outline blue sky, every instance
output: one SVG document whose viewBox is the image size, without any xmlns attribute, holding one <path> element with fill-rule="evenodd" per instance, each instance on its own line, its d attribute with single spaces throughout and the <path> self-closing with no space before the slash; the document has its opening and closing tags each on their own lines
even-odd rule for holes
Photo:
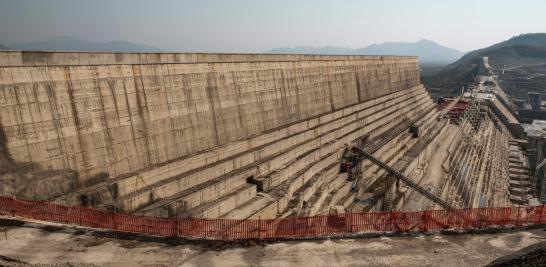
<svg viewBox="0 0 546 267">
<path fill-rule="evenodd" d="M 101 42 L 115 40 L 122 40 L 156 46 L 165 50 L 215 52 L 262 52 L 276 47 L 305 45 L 318 46 L 342 46 L 356 48 L 371 44 L 392 41 L 412 42 L 425 38 L 462 51 L 467 51 L 487 46 L 522 33 L 537 32 L 546 32 L 546 1 L 542 0 L 333 0 L 199 0 L 192 1 L 176 0 L 42 0 L 0 0 L 0 44 L 9 44 L 43 40 L 58 36 L 70 36 L 85 40 Z"/>
</svg>

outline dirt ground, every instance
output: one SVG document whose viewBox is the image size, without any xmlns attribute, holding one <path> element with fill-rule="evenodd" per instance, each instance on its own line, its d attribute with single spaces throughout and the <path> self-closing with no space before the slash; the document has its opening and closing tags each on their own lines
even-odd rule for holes
<svg viewBox="0 0 546 267">
<path fill-rule="evenodd" d="M 488 266 L 546 266 L 546 242 L 542 242 L 530 246 L 508 256 L 503 257 L 496 260 L 489 264 Z"/>
<path fill-rule="evenodd" d="M 252 244 L 245 246 L 215 246 L 187 243 L 172 244 L 164 241 L 144 241 L 132 239 L 124 239 L 100 236 L 95 233 L 72 228 L 59 228 L 32 223 L 26 223 L 18 226 L 2 226 L 4 231 L 0 233 L 0 265 L 23 266 L 27 264 L 53 264 L 57 266 L 181 266 L 483 266 L 498 258 L 509 255 L 525 247 L 542 242 L 546 239 L 546 229 L 538 229 L 496 234 L 462 235 L 419 235 L 411 237 L 385 237 L 336 240 L 304 241 L 294 241 L 263 244 Z"/>
</svg>

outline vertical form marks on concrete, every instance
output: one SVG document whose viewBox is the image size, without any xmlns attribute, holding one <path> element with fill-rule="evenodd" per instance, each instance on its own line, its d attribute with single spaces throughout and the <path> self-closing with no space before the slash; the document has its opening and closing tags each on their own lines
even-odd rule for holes
<svg viewBox="0 0 546 267">
<path fill-rule="evenodd" d="M 403 82 L 402 76 L 402 72 L 401 68 L 397 68 L 397 82 L 399 86 L 399 90 L 402 90 L 403 86 L 402 82 Z"/>
<path fill-rule="evenodd" d="M 224 72 L 219 72 L 206 78 L 211 81 L 208 83 L 211 89 L 209 90 L 214 111 L 215 119 L 213 122 L 219 141 L 218 145 L 224 144 L 239 139 L 240 137 L 241 128 L 236 127 L 240 124 L 238 113 L 234 110 L 237 109 L 237 97 L 234 93 L 234 88 L 231 81 L 227 80 Z"/>
<path fill-rule="evenodd" d="M 142 97 L 141 102 L 144 112 L 143 112 L 147 127 L 147 133 L 146 138 L 150 147 L 150 157 L 152 161 L 149 165 L 153 165 L 162 162 L 163 154 L 161 143 L 162 126 L 161 115 L 160 116 L 161 105 L 157 101 L 157 91 L 161 89 L 156 89 L 157 85 L 156 78 L 153 72 L 154 65 L 139 65 L 140 75 Z"/>
<path fill-rule="evenodd" d="M 370 93 L 369 95 L 370 89 L 370 79 L 368 72 L 368 66 L 365 65 L 360 67 L 361 71 L 360 70 L 361 84 L 361 92 L 362 98 L 359 100 L 362 102 L 367 101 L 370 97 Z"/>
<path fill-rule="evenodd" d="M 133 116 L 133 109 L 130 101 L 129 95 L 137 98 L 135 90 L 130 95 L 127 89 L 127 82 L 133 83 L 132 89 L 135 89 L 134 84 L 134 79 L 124 78 L 122 82 L 123 84 L 123 90 L 124 96 L 128 117 L 130 129 L 130 134 L 132 139 L 133 149 L 134 153 L 130 152 L 127 155 L 132 170 L 137 166 L 145 166 L 140 156 L 138 156 L 146 153 L 138 153 L 141 151 L 140 147 L 137 143 L 137 139 L 135 133 L 135 127 L 133 121 L 134 121 Z M 134 158 L 134 162 L 130 161 Z M 124 68 L 121 65 L 120 68 Z"/>
<path fill-rule="evenodd" d="M 57 135 L 57 144 L 61 152 L 64 156 L 64 168 L 71 168 L 75 169 L 76 164 L 70 166 L 70 160 L 68 151 L 67 146 L 65 142 L 65 136 L 63 132 L 63 127 L 61 123 L 61 115 L 58 109 L 57 95 L 55 91 L 55 86 L 49 68 L 44 68 L 47 77 L 45 87 L 44 85 L 47 98 L 47 103 L 49 107 L 49 111 L 51 115 L 51 119 Z"/>
<path fill-rule="evenodd" d="M 46 151 L 41 151 L 38 149 L 38 138 L 36 124 L 39 121 L 35 119 L 36 112 L 33 111 L 33 103 L 32 99 L 28 96 L 28 89 L 32 90 L 33 84 L 21 84 L 16 91 L 16 96 L 18 105 L 21 109 L 24 126 L 24 136 L 27 143 L 27 147 L 29 151 L 29 155 L 35 160 L 35 156 L 41 157 L 48 152 L 46 146 Z M 33 72 L 29 72 L 29 76 L 31 80 L 33 80 L 32 73 Z M 32 167 L 34 170 L 34 163 Z"/>
<path fill-rule="evenodd" d="M 10 154 L 8 143 L 8 139 L 5 131 L 7 126 L 12 127 L 12 121 L 12 109 L 8 105 L 8 100 L 7 91 L 10 86 L 11 85 L 0 83 L 0 90 L 1 94 L 0 99 L 0 166 L 6 169 L 13 164 L 14 160 Z M 0 79 L 5 81 L 12 80 L 7 78 L 7 71 L 0 69 Z"/>
<path fill-rule="evenodd" d="M 261 80 L 266 90 L 263 94 L 265 95 L 266 101 L 264 105 L 266 118 L 266 124 L 267 130 L 275 128 L 278 125 L 280 125 L 279 119 L 282 115 L 282 107 L 278 104 L 280 104 L 280 100 L 278 92 L 276 86 L 276 73 L 275 69 L 270 69 L 265 72 Z"/>
<path fill-rule="evenodd" d="M 109 127 L 106 111 L 106 106 L 105 108 L 100 82 L 99 67 L 95 67 L 95 74 L 96 76 L 94 80 L 95 84 L 94 88 L 95 94 L 98 95 L 98 102 L 100 111 L 99 118 L 101 122 L 101 127 L 102 129 L 101 134 L 106 153 L 106 164 L 100 164 L 103 165 L 102 170 L 106 170 L 107 174 L 111 172 L 112 164 L 115 164 L 117 160 L 114 156 L 113 147 L 114 146 L 110 132 L 110 125 Z"/>
<path fill-rule="evenodd" d="M 385 66 L 384 61 L 381 61 L 380 63 L 379 72 L 380 90 L 379 90 L 377 95 L 380 95 L 381 92 L 385 92 L 390 93 L 391 90 L 390 86 L 390 82 L 388 78 L 388 68 Z"/>
<path fill-rule="evenodd" d="M 283 82 L 281 79 L 279 83 L 279 76 L 278 78 L 279 70 L 277 69 L 272 69 L 273 80 L 273 85 L 272 83 L 274 94 L 274 105 L 273 109 L 276 111 L 276 115 L 274 119 L 273 125 L 279 125 L 281 121 L 286 121 L 287 115 L 287 111 L 284 107 L 288 107 L 287 102 L 285 98 L 286 96 L 282 86 Z"/>
<path fill-rule="evenodd" d="M 292 75 L 294 83 L 295 93 L 296 98 L 297 116 L 297 120 L 300 120 L 300 118 L 305 117 L 302 113 L 302 105 L 300 91 L 301 91 L 298 84 L 296 63 L 294 62 L 292 62 L 292 67 L 290 70 L 292 71 Z"/>
<path fill-rule="evenodd" d="M 218 99 L 218 95 L 217 97 L 218 92 L 216 86 L 216 82 L 214 78 L 212 73 L 207 73 L 206 76 L 206 84 L 205 89 L 206 95 L 211 111 L 211 118 L 213 130 L 214 135 L 216 144 L 220 144 L 221 141 L 218 132 L 218 123 L 217 125 L 218 119 L 216 114 L 216 110 L 215 103 L 219 101 L 214 99 Z"/>
<path fill-rule="evenodd" d="M 321 82 L 322 78 L 320 74 L 321 70 L 320 68 L 309 68 L 307 71 L 309 84 L 307 85 L 309 89 L 308 95 L 312 96 L 311 101 L 307 103 L 312 109 L 311 116 L 315 116 L 329 112 L 333 111 L 337 107 L 334 99 L 333 107 L 330 101 L 331 97 L 329 95 L 334 88 L 329 87 L 333 85 L 331 83 L 330 86 L 324 86 Z M 331 66 L 327 66 L 328 71 L 328 80 L 335 83 L 336 75 L 336 71 L 335 67 Z M 344 94 L 343 90 L 340 94 Z"/>
<path fill-rule="evenodd" d="M 370 99 L 375 99 L 377 95 L 377 91 L 381 89 L 380 86 L 379 74 L 380 74 L 377 64 L 371 70 L 371 76 L 370 74 L 371 79 L 370 94 Z"/>
<path fill-rule="evenodd" d="M 325 76 L 329 78 L 327 78 L 327 85 L 329 100 L 330 106 L 330 110 L 333 111 L 335 110 L 334 98 L 334 94 L 332 90 L 332 82 L 330 78 L 330 74 L 329 73 Z"/>
<path fill-rule="evenodd" d="M 241 89 L 239 80 L 237 76 L 235 75 L 239 72 L 230 72 L 231 76 L 231 81 L 233 88 L 234 96 L 236 103 L 237 109 L 238 125 L 237 123 L 238 129 L 239 129 L 243 132 L 248 132 L 247 124 L 245 122 L 243 114 L 242 107 L 245 104 L 242 97 L 243 93 Z"/>
<path fill-rule="evenodd" d="M 359 97 L 359 85 L 357 80 L 356 79 L 356 75 L 350 72 L 355 70 L 354 69 L 353 67 L 347 66 L 346 69 L 346 73 L 343 74 L 344 86 L 348 90 L 349 90 L 350 95 L 347 95 L 346 100 L 345 104 L 344 102 L 344 107 L 351 106 L 349 105 L 354 105 L 360 102 Z"/>
<path fill-rule="evenodd" d="M 194 130 L 199 122 L 197 116 L 197 106 L 196 102 L 193 97 L 193 91 L 191 85 L 190 75 L 181 75 L 180 77 L 182 100 L 182 104 L 185 108 L 185 112 L 186 116 L 182 118 L 183 128 L 181 135 L 195 135 Z M 184 139 L 184 151 L 187 155 L 192 149 L 192 144 Z"/>
<path fill-rule="evenodd" d="M 159 160 L 159 162 L 166 162 L 176 157 L 175 149 L 172 144 L 174 143 L 173 136 L 173 124 L 172 120 L 174 116 L 172 115 L 167 95 L 167 85 L 165 81 L 164 65 L 153 65 L 153 75 L 150 77 L 153 81 L 155 96 L 152 102 L 156 102 L 158 106 L 157 112 L 159 112 L 161 130 L 160 135 L 159 142 L 163 152 L 163 156 Z M 165 118 L 164 114 L 168 114 L 169 115 Z"/>
<path fill-rule="evenodd" d="M 285 110 L 286 108 L 285 118 L 286 118 L 285 122 L 288 124 L 292 123 L 298 120 L 298 116 L 299 112 L 297 103 L 298 103 L 296 95 L 297 95 L 297 90 L 292 90 L 293 87 L 291 81 L 289 80 L 289 76 L 286 72 L 290 71 L 290 69 L 282 69 L 280 70 L 282 82 L 282 91 L 284 94 L 284 103 L 286 103 Z"/>
<path fill-rule="evenodd" d="M 170 69 L 172 65 L 170 64 L 163 65 L 167 74 L 162 76 L 163 78 L 165 90 L 165 97 L 166 103 L 168 107 L 169 113 L 169 119 L 171 127 L 171 134 L 172 142 L 171 149 L 173 149 L 173 155 L 169 158 L 172 159 L 184 156 L 183 155 L 180 150 L 180 146 L 178 138 L 178 134 L 179 128 L 177 125 L 176 120 L 181 118 L 181 115 L 175 101 L 179 99 L 175 93 L 175 91 L 179 91 L 184 89 L 175 86 L 177 85 L 172 81 L 175 75 L 171 73 Z"/>
<path fill-rule="evenodd" d="M 39 154 L 41 151 L 38 150 L 40 138 L 38 131 L 37 131 L 42 121 L 40 112 L 36 109 L 40 109 L 36 99 L 34 99 L 32 93 L 29 93 L 29 91 L 33 91 L 37 85 L 35 84 L 28 84 L 22 87 L 22 92 L 21 92 L 24 96 L 25 101 L 24 101 L 28 111 L 29 123 L 33 125 L 26 127 L 27 137 L 32 143 L 30 144 L 31 154 Z M 52 148 L 46 145 L 46 150 L 45 154 L 49 157 L 51 153 Z M 54 168 L 50 164 L 51 162 L 47 165 L 48 169 Z M 32 72 L 30 74 L 32 80 L 34 80 Z"/>
<path fill-rule="evenodd" d="M 288 117 L 288 111 L 286 97 L 287 97 L 285 91 L 283 78 L 282 74 L 282 70 L 278 69 L 272 69 L 272 80 L 270 81 L 272 90 L 271 91 L 271 95 L 273 98 L 272 102 L 274 106 L 275 114 L 273 125 L 275 127 L 282 124 Z"/>
<path fill-rule="evenodd" d="M 25 121 L 25 117 L 23 113 L 25 109 L 21 102 L 20 97 L 18 91 L 20 91 L 21 85 L 17 83 L 18 84 L 11 87 L 12 91 L 15 101 L 15 108 L 18 112 L 15 113 L 15 117 L 17 125 L 18 138 L 23 139 L 24 141 L 26 154 L 27 154 L 28 161 L 24 161 L 30 164 L 29 165 L 32 169 L 33 156 L 30 147 L 25 124 L 26 125 L 30 122 Z M 13 75 L 12 78 L 13 81 Z"/>
<path fill-rule="evenodd" d="M 72 117 L 74 125 L 75 133 L 77 135 L 78 145 L 77 154 L 81 154 L 83 167 L 78 166 L 77 169 L 83 172 L 85 178 L 90 177 L 89 173 L 89 168 L 90 166 L 86 148 L 85 141 L 81 134 L 81 124 L 76 105 L 78 103 L 75 98 L 74 93 L 70 71 L 72 67 L 66 66 L 68 67 L 63 68 L 67 88 L 67 92 L 70 104 L 71 112 Z M 76 185 L 77 188 L 80 188 L 84 183 L 83 179 L 78 179 Z M 77 177 L 82 177 L 81 175 Z"/>
<path fill-rule="evenodd" d="M 140 67 L 142 84 L 143 107 L 145 107 L 145 118 L 148 125 L 148 133 L 147 137 L 151 146 L 151 155 L 153 163 L 160 162 L 163 154 L 163 148 L 160 143 L 161 141 L 162 128 L 161 121 L 161 103 L 158 103 L 157 92 L 159 89 L 157 85 L 157 78 L 155 75 L 154 70 L 155 66 L 151 65 L 141 65 Z M 146 55 L 147 59 L 150 55 Z"/>
<path fill-rule="evenodd" d="M 7 140 L 2 123 L 2 114 L 0 114 L 0 175 L 4 174 L 4 172 L 11 168 L 14 164 L 13 160 L 10 155 L 7 146 Z"/>
<path fill-rule="evenodd" d="M 229 135 L 227 139 L 229 142 L 243 139 L 245 135 L 247 127 L 245 124 L 244 117 L 241 106 L 245 104 L 242 95 L 241 89 L 235 81 L 234 76 L 229 73 L 219 72 L 217 80 L 217 88 L 219 92 L 219 99 L 220 101 L 219 106 L 222 111 L 222 115 L 224 116 L 224 120 L 226 131 Z"/>
<path fill-rule="evenodd" d="M 142 167 L 147 167 L 151 165 L 153 161 L 152 160 L 150 145 L 148 139 L 149 133 L 147 120 L 145 114 L 145 108 L 147 114 L 147 107 L 143 106 L 143 102 L 146 103 L 145 98 L 145 93 L 143 87 L 142 76 L 141 71 L 139 65 L 132 65 L 132 70 L 134 82 L 136 106 L 137 113 L 139 120 L 137 125 L 140 126 L 137 130 L 140 134 L 138 135 L 140 140 L 138 143 L 143 143 L 144 147 L 144 154 L 147 159 L 144 163 Z"/>
<path fill-rule="evenodd" d="M 268 89 L 262 84 L 258 71 L 253 71 L 252 75 L 254 76 L 255 85 L 253 92 L 255 95 L 255 100 L 256 100 L 254 104 L 256 116 L 258 125 L 257 133 L 264 131 L 268 129 L 267 124 L 267 114 L 265 114 L 265 95 L 266 94 L 262 93 Z"/>
<path fill-rule="evenodd" d="M 190 116 L 193 116 L 190 130 L 192 137 L 188 139 L 189 148 L 188 153 L 192 153 L 200 148 L 205 147 L 209 144 L 215 144 L 216 142 L 215 137 L 214 139 L 215 134 L 211 124 L 214 120 L 211 114 L 211 108 L 207 97 L 206 88 L 206 79 L 205 74 L 197 73 L 193 74 L 184 75 L 188 91 L 190 92 L 189 98 L 190 104 Z"/>
<path fill-rule="evenodd" d="M 44 95 L 46 96 L 44 87 L 46 87 L 48 79 L 45 68 L 38 68 L 35 72 L 31 74 L 33 82 L 30 84 L 25 92 L 32 115 L 32 118 L 34 122 L 34 135 L 36 139 L 36 148 L 45 147 L 46 151 L 45 156 L 51 160 L 46 164 L 42 163 L 42 167 L 52 170 L 64 169 L 66 166 L 64 159 L 64 152 L 58 141 L 59 139 L 58 133 L 54 123 L 52 115 L 43 100 L 47 99 Z M 54 141 L 55 138 L 57 142 Z"/>
<path fill-rule="evenodd" d="M 363 102 L 362 89 L 360 82 L 359 75 L 359 73 L 356 67 L 357 66 L 354 66 L 355 70 L 354 71 L 354 75 L 356 86 L 357 94 L 358 98 L 358 102 Z"/>
<path fill-rule="evenodd" d="M 133 141 L 129 136 L 127 120 L 128 107 L 123 105 L 123 99 L 119 91 L 123 90 L 125 78 L 120 66 L 108 66 L 108 68 L 113 75 L 110 77 L 98 77 L 101 81 L 101 90 L 103 93 L 105 104 L 104 116 L 109 124 L 108 136 L 112 145 L 112 156 L 116 161 L 109 164 L 111 168 L 109 170 L 110 177 L 125 173 L 131 171 L 131 164 L 130 160 L 131 152 L 128 143 Z"/>
<path fill-rule="evenodd" d="M 258 127 L 256 125 L 255 107 L 256 103 L 255 98 L 255 93 L 251 90 L 254 88 L 254 84 L 249 84 L 248 72 L 241 71 L 241 67 L 231 72 L 231 80 L 233 84 L 227 88 L 229 94 L 226 99 L 235 99 L 234 103 L 235 103 L 237 111 L 236 119 L 240 127 L 236 135 L 238 139 L 246 134 L 251 135 L 259 131 Z"/>
</svg>

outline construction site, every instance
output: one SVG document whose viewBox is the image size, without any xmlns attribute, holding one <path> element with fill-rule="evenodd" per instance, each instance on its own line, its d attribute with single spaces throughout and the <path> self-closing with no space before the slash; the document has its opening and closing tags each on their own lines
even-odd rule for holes
<svg viewBox="0 0 546 267">
<path fill-rule="evenodd" d="M 455 228 L 454 219 L 442 223 L 435 217 L 464 218 L 456 225 L 499 225 L 516 215 L 519 223 L 543 223 L 546 219 L 543 198 L 544 172 L 536 170 L 543 156 L 536 140 L 527 138 L 517 118 L 506 104 L 507 99 L 485 57 L 474 83 L 456 97 L 433 100 L 420 82 L 418 58 L 409 56 L 341 56 L 307 55 L 70 52 L 42 52 L 0 51 L 0 193 L 3 197 L 0 214 L 96 228 L 130 229 L 145 224 L 148 230 L 126 230 L 170 236 L 172 231 L 149 230 L 162 224 L 162 229 L 198 219 L 202 222 L 222 222 L 222 235 L 216 230 L 193 235 L 200 224 L 183 237 L 225 239 L 229 222 L 247 222 L 268 227 L 268 231 L 252 237 L 260 239 L 287 237 L 281 220 L 307 218 L 305 237 L 344 233 L 351 221 L 350 233 L 358 233 L 355 215 L 380 214 L 382 222 L 366 222 L 388 232 Z M 419 220 L 433 218 L 434 224 L 411 226 L 411 212 L 439 212 L 419 214 Z M 124 228 L 121 218 L 102 225 L 116 215 L 149 223 L 134 223 Z M 310 232 L 312 220 L 323 219 L 325 232 Z M 477 217 L 454 212 L 467 209 L 488 210 Z M 238 229 L 234 239 L 245 239 L 250 230 Z M 388 229 L 376 226 L 386 222 L 395 225 Z M 78 217 L 69 213 L 78 208 Z M 300 236 L 293 227 L 292 237 Z"/>
<path fill-rule="evenodd" d="M 94 207 L 133 214 L 167 217 L 262 219 L 291 216 L 310 216 L 343 212 L 382 211 L 413 211 L 440 208 L 504 207 L 527 204 L 536 197 L 532 185 L 534 172 L 529 166 L 526 140 L 518 138 L 510 131 L 519 121 L 497 100 L 495 84 L 485 86 L 487 79 L 481 78 L 473 91 L 455 99 L 443 99 L 437 106 L 420 83 L 417 57 L 175 54 L 56 53 L 1 52 L 1 140 L 2 194 L 28 200 L 45 200 L 66 205 Z M 369 158 L 353 151 L 359 149 L 405 177 L 400 178 Z"/>
</svg>

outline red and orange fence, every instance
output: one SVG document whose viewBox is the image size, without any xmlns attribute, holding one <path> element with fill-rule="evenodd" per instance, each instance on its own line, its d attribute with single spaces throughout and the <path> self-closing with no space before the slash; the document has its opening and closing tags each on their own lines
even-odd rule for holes
<svg viewBox="0 0 546 267">
<path fill-rule="evenodd" d="M 26 218 L 59 223 L 73 224 L 87 227 L 107 229 L 117 231 L 168 237 L 177 237 L 193 239 L 224 240 L 304 238 L 335 236 L 342 236 L 378 232 L 425 232 L 446 229 L 474 229 L 490 227 L 500 227 L 546 224 L 546 206 L 495 208 L 487 208 L 448 210 L 434 210 L 415 212 L 394 212 L 348 213 L 335 215 L 308 217 L 293 217 L 263 220 L 239 220 L 184 218 L 166 218 L 139 216 L 130 215 L 83 207 L 69 207 L 41 201 L 27 201 L 4 197 L 0 197 L 0 214 L 18 216 Z"/>
</svg>

